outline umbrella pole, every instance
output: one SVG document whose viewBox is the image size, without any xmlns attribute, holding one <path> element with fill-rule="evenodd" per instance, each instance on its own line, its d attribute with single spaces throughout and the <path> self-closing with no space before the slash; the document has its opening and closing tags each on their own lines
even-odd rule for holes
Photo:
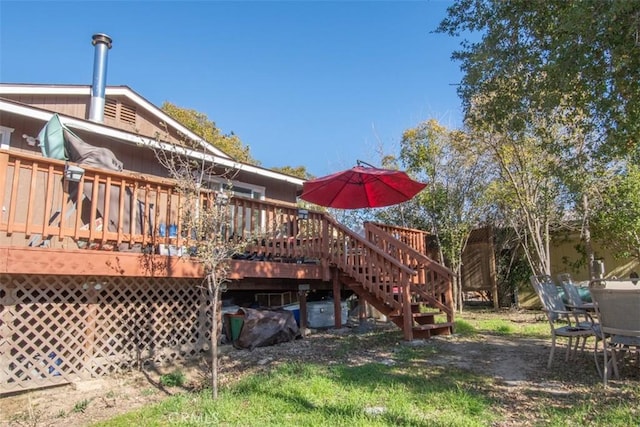
<svg viewBox="0 0 640 427">
<path fill-rule="evenodd" d="M 359 166 L 364 165 L 372 168 L 376 168 L 374 166 L 366 162 L 359 160 L 357 160 L 357 165 Z"/>
</svg>

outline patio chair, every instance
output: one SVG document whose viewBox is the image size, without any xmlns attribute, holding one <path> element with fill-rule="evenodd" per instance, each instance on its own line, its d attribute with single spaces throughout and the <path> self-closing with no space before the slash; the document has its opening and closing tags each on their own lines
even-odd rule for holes
<svg viewBox="0 0 640 427">
<path fill-rule="evenodd" d="M 530 280 L 541 302 L 550 326 L 552 342 L 547 366 L 549 369 L 552 365 L 557 338 L 562 337 L 567 338 L 568 342 L 565 357 L 565 361 L 574 358 L 577 354 L 579 347 L 583 353 L 588 338 L 597 336 L 594 329 L 595 323 L 589 313 L 583 310 L 569 310 L 565 305 L 551 276 L 547 275 L 540 275 L 538 276 L 531 276 Z"/>
<path fill-rule="evenodd" d="M 591 303 L 583 301 L 577 286 L 573 281 L 569 273 L 564 273 L 557 276 L 559 281 L 563 288 L 565 297 L 568 303 L 569 308 L 579 310 L 590 311 L 594 311 L 594 305 L 591 301 Z"/>
<path fill-rule="evenodd" d="M 640 289 L 611 289 L 595 284 L 591 288 L 592 297 L 595 304 L 595 311 L 600 324 L 600 338 L 603 343 L 603 368 L 602 372 L 603 384 L 606 386 L 611 373 L 610 369 L 613 368 L 613 373 L 617 379 L 619 375 L 618 361 L 622 361 L 625 354 L 635 354 L 636 365 L 640 365 Z"/>
</svg>

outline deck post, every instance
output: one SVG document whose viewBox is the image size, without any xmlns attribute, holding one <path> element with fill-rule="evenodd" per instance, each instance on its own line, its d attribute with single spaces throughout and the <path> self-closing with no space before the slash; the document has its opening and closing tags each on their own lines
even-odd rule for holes
<svg viewBox="0 0 640 427">
<path fill-rule="evenodd" d="M 9 160 L 9 152 L 2 150 L 0 153 L 0 202 L 4 203 L 5 188 L 6 186 L 8 170 Z M 2 219 L 0 215 L 0 224 Z"/>
<path fill-rule="evenodd" d="M 339 270 L 336 268 L 332 268 L 333 295 L 334 305 L 334 312 L 335 328 L 337 329 L 341 328 L 342 324 L 341 301 L 341 295 L 339 277 Z"/>
<path fill-rule="evenodd" d="M 300 290 L 299 293 L 300 318 L 300 326 L 302 337 L 304 338 L 306 337 L 307 321 L 307 291 L 303 290 Z"/>
<path fill-rule="evenodd" d="M 403 320 L 403 325 L 404 337 L 406 341 L 413 341 L 413 317 L 411 305 L 411 300 L 410 283 L 406 279 L 402 285 L 402 298 Z"/>
</svg>

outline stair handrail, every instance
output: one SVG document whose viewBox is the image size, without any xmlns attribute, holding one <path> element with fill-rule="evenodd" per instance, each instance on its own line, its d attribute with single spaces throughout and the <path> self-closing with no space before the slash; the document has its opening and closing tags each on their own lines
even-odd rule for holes
<svg viewBox="0 0 640 427">
<path fill-rule="evenodd" d="M 430 233 L 426 231 L 412 228 L 380 223 L 371 221 L 366 221 L 365 224 L 371 224 L 394 236 L 398 240 L 406 244 L 407 244 L 419 253 L 424 254 L 428 254 L 428 240 Z"/>
<path fill-rule="evenodd" d="M 328 214 L 324 218 L 326 226 L 323 238 L 325 251 L 328 262 L 335 265 L 345 273 L 355 279 L 366 289 L 402 315 L 408 324 L 403 329 L 406 340 L 412 340 L 412 334 L 411 327 L 412 323 L 410 301 L 410 289 L 412 278 L 417 272 L 405 265 L 356 233 L 339 223 Z M 401 296 L 399 300 L 395 298 L 399 291 Z M 345 235 L 341 242 L 340 234 Z M 349 255 L 349 248 L 353 253 Z M 346 243 L 351 247 L 345 247 Z"/>
<path fill-rule="evenodd" d="M 385 252 L 376 245 L 359 235 L 340 223 L 330 216 L 325 214 L 325 220 L 332 226 L 347 234 L 352 239 L 357 241 L 370 249 L 398 268 L 411 275 L 415 275 L 416 271 L 405 265 L 400 262 L 394 257 Z"/>
<path fill-rule="evenodd" d="M 390 233 L 386 231 L 377 224 L 370 222 L 365 222 L 364 227 L 368 238 L 370 230 L 375 230 L 377 234 L 381 234 L 388 240 L 393 242 L 393 245 L 397 246 L 410 254 L 417 259 L 428 265 L 435 270 L 439 270 L 443 274 L 453 277 L 454 275 L 453 271 L 424 254 L 419 252 L 414 248 L 398 239 Z"/>
<path fill-rule="evenodd" d="M 454 273 L 448 268 L 438 263 L 400 240 L 374 223 L 368 222 L 364 223 L 367 240 L 381 248 L 386 253 L 395 254 L 399 261 L 404 263 L 408 263 L 415 268 L 416 275 L 413 279 L 411 286 L 411 290 L 419 295 L 433 306 L 445 312 L 449 321 L 452 321 L 454 313 L 452 291 L 452 282 Z M 428 286 L 427 279 L 427 271 L 432 270 L 431 282 L 440 282 L 446 284 L 446 289 L 442 292 L 432 285 L 431 294 L 424 289 Z M 446 304 L 439 300 L 436 296 L 444 294 Z M 389 250 L 392 245 L 396 251 Z"/>
</svg>

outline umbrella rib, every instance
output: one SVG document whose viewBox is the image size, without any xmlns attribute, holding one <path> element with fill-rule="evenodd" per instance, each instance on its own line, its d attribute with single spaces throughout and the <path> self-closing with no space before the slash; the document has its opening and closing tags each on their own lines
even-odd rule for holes
<svg viewBox="0 0 640 427">
<path fill-rule="evenodd" d="M 334 202 L 338 197 L 343 190 L 349 183 L 350 179 L 345 179 L 347 180 L 338 180 L 338 181 L 343 183 L 341 187 L 336 191 L 334 193 L 329 203 L 330 205 L 334 203 Z"/>
</svg>

